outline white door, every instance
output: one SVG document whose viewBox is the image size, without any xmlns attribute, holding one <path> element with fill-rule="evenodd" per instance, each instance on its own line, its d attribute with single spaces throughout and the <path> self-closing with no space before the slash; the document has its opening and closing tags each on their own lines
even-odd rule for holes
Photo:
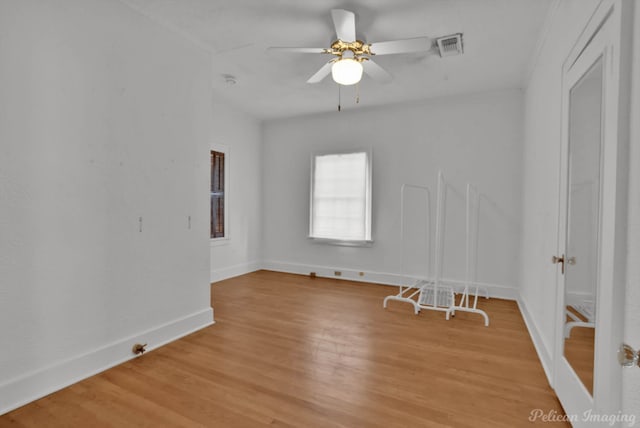
<svg viewBox="0 0 640 428">
<path fill-rule="evenodd" d="M 626 252 L 624 235 L 626 204 L 626 169 L 623 159 L 625 135 L 620 117 L 623 97 L 621 97 L 621 31 L 625 9 L 629 5 L 623 1 L 603 1 L 563 67 L 563 130 L 561 162 L 558 254 L 552 258 L 558 264 L 556 337 L 554 361 L 554 387 L 565 411 L 574 426 L 610 426 L 610 415 L 618 413 L 621 405 L 621 368 L 617 362 L 617 352 L 623 333 L 624 256 Z"/>
</svg>

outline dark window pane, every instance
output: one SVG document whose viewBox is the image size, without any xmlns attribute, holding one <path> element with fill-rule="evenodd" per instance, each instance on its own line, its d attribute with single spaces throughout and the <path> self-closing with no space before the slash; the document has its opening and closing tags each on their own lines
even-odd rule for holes
<svg viewBox="0 0 640 428">
<path fill-rule="evenodd" d="M 211 222 L 211 238 L 219 238 L 225 236 L 224 223 L 224 219 L 225 171 L 225 154 L 221 152 L 211 151 L 211 210 L 210 214 Z"/>
</svg>

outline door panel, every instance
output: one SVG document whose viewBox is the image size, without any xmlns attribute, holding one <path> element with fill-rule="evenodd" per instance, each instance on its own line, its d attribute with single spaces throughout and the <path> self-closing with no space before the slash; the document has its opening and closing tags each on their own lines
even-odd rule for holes
<svg viewBox="0 0 640 428">
<path fill-rule="evenodd" d="M 553 258 L 557 264 L 556 329 L 553 385 L 566 413 L 574 426 L 600 426 L 589 419 L 589 415 L 615 414 L 621 407 L 621 369 L 615 363 L 623 328 L 620 296 L 624 294 L 623 255 L 625 250 L 624 229 L 626 170 L 621 156 L 624 145 L 624 116 L 619 116 L 621 104 L 620 87 L 623 74 L 621 70 L 622 30 L 626 8 L 631 4 L 623 0 L 603 0 L 563 66 L 563 124 L 561 158 L 558 252 Z"/>
</svg>

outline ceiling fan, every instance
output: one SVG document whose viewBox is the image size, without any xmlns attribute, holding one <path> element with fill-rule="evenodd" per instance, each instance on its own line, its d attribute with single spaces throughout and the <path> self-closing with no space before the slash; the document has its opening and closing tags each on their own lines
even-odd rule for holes
<svg viewBox="0 0 640 428">
<path fill-rule="evenodd" d="M 308 79 L 306 83 L 319 83 L 331 73 L 334 81 L 341 85 L 353 85 L 360 81 L 364 72 L 374 79 L 383 82 L 389 81 L 393 78 L 389 73 L 372 60 L 371 56 L 399 54 L 430 51 L 434 46 L 430 37 L 421 37 L 399 40 L 369 43 L 356 39 L 355 15 L 353 12 L 341 9 L 332 9 L 331 13 L 337 38 L 329 48 L 276 47 L 268 49 L 272 51 L 298 53 L 313 53 L 328 54 L 334 57 Z M 437 45 L 441 45 L 439 39 Z"/>
</svg>

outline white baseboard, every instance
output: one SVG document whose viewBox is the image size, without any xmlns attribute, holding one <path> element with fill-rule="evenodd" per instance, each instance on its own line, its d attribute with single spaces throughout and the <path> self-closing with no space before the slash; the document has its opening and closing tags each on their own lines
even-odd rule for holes
<svg viewBox="0 0 640 428">
<path fill-rule="evenodd" d="M 360 271 L 348 268 L 320 266 L 273 261 L 265 261 L 261 264 L 263 269 L 281 272 L 307 275 L 311 272 L 315 272 L 318 277 L 322 277 L 373 283 L 387 285 L 397 286 L 404 283 L 402 275 L 391 273 L 376 272 L 372 271 Z M 518 296 L 518 291 L 516 288 L 497 284 L 479 283 L 480 286 L 486 288 L 490 297 L 512 300 L 517 300 Z M 464 286 L 463 282 L 458 280 L 443 278 L 442 283 L 458 286 Z M 341 276 L 335 276 L 335 271 L 341 271 Z"/>
<path fill-rule="evenodd" d="M 136 357 L 132 353 L 132 346 L 136 343 L 147 343 L 147 350 L 151 351 L 161 346 L 215 323 L 213 308 L 208 308 L 198 312 L 122 339 L 99 348 L 54 364 L 36 371 L 25 374 L 0 385 L 0 415 L 8 412 L 103 371 Z"/>
<path fill-rule="evenodd" d="M 544 343 L 538 327 L 530 313 L 524 300 L 521 297 L 517 299 L 518 306 L 522 315 L 531 338 L 549 383 L 549 385 L 553 387 L 553 376 L 552 372 L 553 362 L 552 354 Z"/>
<path fill-rule="evenodd" d="M 220 281 L 245 274 L 259 270 L 263 267 L 260 261 L 255 261 L 253 262 L 243 263 L 232 266 L 216 269 L 211 268 L 210 278 L 210 282 L 216 282 Z"/>
</svg>

